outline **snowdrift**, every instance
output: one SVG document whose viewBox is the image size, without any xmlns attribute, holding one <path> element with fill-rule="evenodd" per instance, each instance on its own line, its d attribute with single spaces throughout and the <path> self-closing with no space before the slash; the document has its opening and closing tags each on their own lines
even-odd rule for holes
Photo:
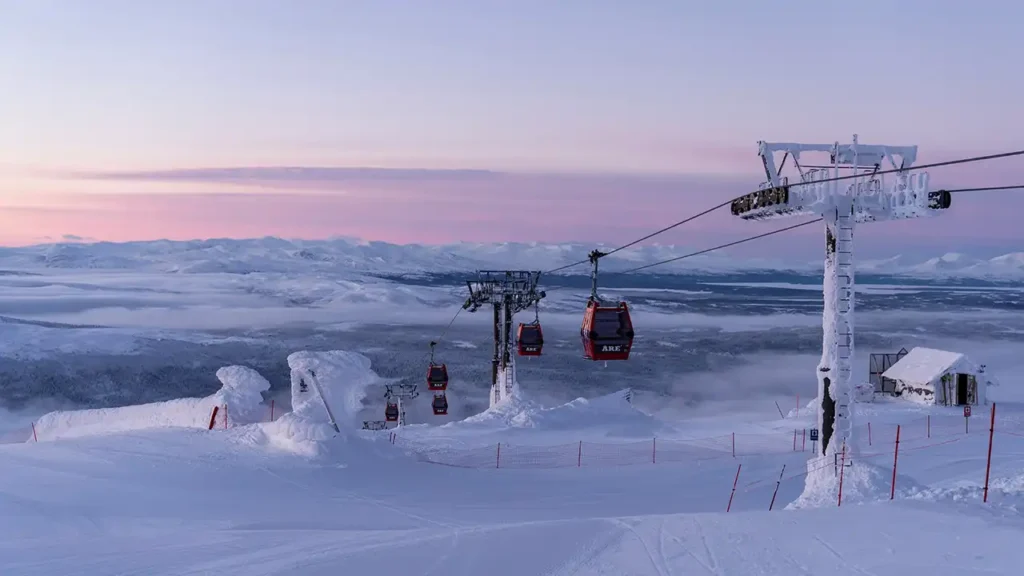
<svg viewBox="0 0 1024 576">
<path fill-rule="evenodd" d="M 331 424 L 332 415 L 344 437 L 357 426 L 357 417 L 368 385 L 379 383 L 380 377 L 371 370 L 371 361 L 361 354 L 344 351 L 309 352 L 301 351 L 290 354 L 292 411 L 271 422 L 264 422 L 267 412 L 262 393 L 270 389 L 270 383 L 255 370 L 242 366 L 226 366 L 216 372 L 223 387 L 216 393 L 206 398 L 187 398 L 140 405 L 112 408 L 49 412 L 36 421 L 36 432 L 40 441 L 164 427 L 208 428 L 214 406 L 227 406 L 230 428 L 258 423 L 259 427 L 249 427 L 243 434 L 248 442 L 263 443 L 295 452 L 314 455 L 320 453 L 322 442 L 339 435 Z M 217 415 L 218 427 L 222 425 L 224 414 Z"/>
<path fill-rule="evenodd" d="M 632 436 L 646 438 L 653 437 L 662 426 L 654 417 L 639 410 L 630 403 L 631 390 L 626 389 L 592 399 L 578 398 L 559 406 L 545 408 L 515 393 L 508 402 L 470 417 L 459 423 L 452 423 L 446 426 L 457 426 L 499 428 L 530 428 L 549 431 L 572 430 L 601 427 L 611 436 Z"/>
<path fill-rule="evenodd" d="M 830 454 L 829 456 L 808 459 L 804 490 L 800 496 L 785 508 L 791 510 L 837 506 L 839 501 L 840 473 L 842 478 L 842 503 L 848 504 L 880 500 L 888 500 L 892 482 L 892 469 L 863 459 L 858 459 L 847 463 L 845 467 L 838 465 Z M 901 491 L 917 491 L 922 488 L 913 478 L 901 474 L 897 474 L 897 485 Z"/>
<path fill-rule="evenodd" d="M 274 422 L 261 425 L 268 441 L 273 446 L 287 450 L 312 455 L 321 454 L 323 441 L 336 437 L 346 438 L 350 432 L 358 428 L 357 416 L 362 407 L 367 387 L 380 382 L 380 378 L 371 368 L 371 360 L 359 353 L 336 350 L 320 352 L 301 351 L 288 355 L 288 363 L 291 370 L 291 399 L 293 410 Z M 330 422 L 332 415 L 340 432 L 335 431 Z"/>
<path fill-rule="evenodd" d="M 230 422 L 237 424 L 251 423 L 263 417 L 262 392 L 270 388 L 269 382 L 255 370 L 242 366 L 228 366 L 217 370 L 217 377 L 222 384 L 221 389 L 213 395 L 203 398 L 187 398 L 139 405 L 111 408 L 51 412 L 44 415 L 34 424 L 39 441 L 112 433 L 151 428 L 170 427 L 208 428 L 213 407 L 227 405 Z"/>
</svg>

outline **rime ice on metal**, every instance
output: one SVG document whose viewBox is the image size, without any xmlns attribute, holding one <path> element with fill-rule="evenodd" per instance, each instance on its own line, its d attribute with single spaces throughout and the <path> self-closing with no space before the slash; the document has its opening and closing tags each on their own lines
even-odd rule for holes
<svg viewBox="0 0 1024 576">
<path fill-rule="evenodd" d="M 477 279 L 467 281 L 470 295 L 463 307 L 473 313 L 486 304 L 493 305 L 494 339 L 494 356 L 492 362 L 492 383 L 489 406 L 493 407 L 508 400 L 516 393 L 518 385 L 515 372 L 515 356 L 512 352 L 514 341 L 512 330 L 512 319 L 514 314 L 528 309 L 545 296 L 544 292 L 538 290 L 540 272 L 534 271 L 508 270 L 510 271 L 479 271 Z"/>
<path fill-rule="evenodd" d="M 822 454 L 835 454 L 845 443 L 848 450 L 856 453 L 853 431 L 851 368 L 854 344 L 853 316 L 854 300 L 853 234 L 856 223 L 928 217 L 950 207 L 951 199 L 949 191 L 928 192 L 928 172 L 911 172 L 911 166 L 916 159 L 917 146 L 862 145 L 854 134 L 852 144 L 811 144 L 759 142 L 759 151 L 767 177 L 758 190 L 734 200 L 731 207 L 733 215 L 750 220 L 766 220 L 792 216 L 819 215 L 825 220 L 823 352 L 818 368 L 818 426 L 822 431 Z M 821 165 L 801 165 L 801 152 L 830 153 L 829 162 Z M 781 173 L 790 158 L 800 181 L 794 184 Z M 782 161 L 776 165 L 776 152 L 783 153 Z M 894 170 L 888 179 L 881 171 Z"/>
</svg>

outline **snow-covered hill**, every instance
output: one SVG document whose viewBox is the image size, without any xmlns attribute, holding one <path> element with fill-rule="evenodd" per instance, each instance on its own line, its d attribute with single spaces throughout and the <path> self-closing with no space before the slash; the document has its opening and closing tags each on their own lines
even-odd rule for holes
<svg viewBox="0 0 1024 576">
<path fill-rule="evenodd" d="M 903 256 L 896 256 L 888 259 L 863 261 L 857 263 L 857 269 L 863 272 L 872 272 L 928 278 L 964 278 L 1019 279 L 1024 278 L 1024 252 L 1015 252 L 988 259 L 982 259 L 959 253 L 948 253 L 919 262 L 913 262 Z"/>
<path fill-rule="evenodd" d="M 614 247 L 585 243 L 550 244 L 530 242 L 491 243 L 460 243 L 444 245 L 397 244 L 342 238 L 323 240 L 290 240 L 268 237 L 255 239 L 223 239 L 113 243 L 86 243 L 72 242 L 0 249 L 0 268 L 17 271 L 36 268 L 132 270 L 173 273 L 284 273 L 310 275 L 345 273 L 414 274 L 429 272 L 461 272 L 485 268 L 512 268 L 546 270 L 585 260 L 589 251 Z M 999 279 L 1024 279 L 1024 251 L 984 260 L 960 254 L 947 254 L 920 262 L 900 255 L 880 260 L 859 260 L 857 266 L 859 271 L 919 277 L 969 277 Z M 742 258 L 724 252 L 701 255 L 645 270 L 649 273 L 760 271 L 788 271 L 814 273 L 821 270 L 821 261 L 803 262 Z M 698 247 L 650 244 L 639 246 L 617 253 L 602 263 L 603 271 L 621 271 L 693 253 Z M 587 269 L 580 265 L 564 273 L 582 273 Z"/>
</svg>

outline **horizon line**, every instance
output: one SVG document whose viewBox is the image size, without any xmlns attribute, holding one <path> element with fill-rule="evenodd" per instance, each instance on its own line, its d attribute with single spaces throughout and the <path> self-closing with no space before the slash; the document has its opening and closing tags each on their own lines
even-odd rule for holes
<svg viewBox="0 0 1024 576">
<path fill-rule="evenodd" d="M 260 236 L 226 236 L 196 237 L 184 239 L 159 238 L 151 239 L 119 241 L 102 240 L 70 234 L 66 234 L 61 238 L 26 244 L 0 244 L 0 249 L 34 248 L 61 245 L 80 245 L 85 246 L 166 243 L 187 244 L 185 243 L 226 241 L 233 242 L 252 242 L 264 240 L 279 240 L 287 242 L 305 242 L 326 243 L 336 241 L 343 241 L 355 244 L 381 244 L 399 247 L 428 247 L 439 248 L 470 245 L 485 246 L 512 245 L 537 246 L 590 246 L 601 247 L 614 245 L 603 242 L 593 242 L 580 240 L 556 242 L 517 240 L 501 241 L 476 241 L 466 240 L 435 244 L 420 242 L 410 242 L 404 243 L 358 237 L 337 235 L 306 238 L 268 235 Z M 654 242 L 647 244 L 630 246 L 630 248 L 642 249 L 646 247 L 670 248 L 693 248 L 689 245 L 675 243 L 669 244 Z M 959 255 L 970 256 L 967 252 L 946 251 L 934 258 L 949 255 Z M 1024 254 L 1024 250 L 1011 250 L 993 258 L 1018 254 Z M 736 257 L 748 260 L 766 260 L 766 258 L 757 256 Z M 897 253 L 891 258 L 901 255 Z M 811 259 L 817 260 L 818 256 Z"/>
</svg>

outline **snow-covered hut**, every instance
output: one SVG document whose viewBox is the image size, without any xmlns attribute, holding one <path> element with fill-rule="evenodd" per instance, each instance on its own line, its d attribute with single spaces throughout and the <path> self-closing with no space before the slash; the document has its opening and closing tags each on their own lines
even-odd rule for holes
<svg viewBox="0 0 1024 576">
<path fill-rule="evenodd" d="M 986 403 L 986 390 L 989 385 L 995 385 L 990 376 L 986 374 L 984 365 L 975 364 L 965 354 L 922 347 L 916 347 L 885 371 L 882 376 L 895 382 L 895 395 L 922 404 L 957 405 L 981 405 Z"/>
</svg>

